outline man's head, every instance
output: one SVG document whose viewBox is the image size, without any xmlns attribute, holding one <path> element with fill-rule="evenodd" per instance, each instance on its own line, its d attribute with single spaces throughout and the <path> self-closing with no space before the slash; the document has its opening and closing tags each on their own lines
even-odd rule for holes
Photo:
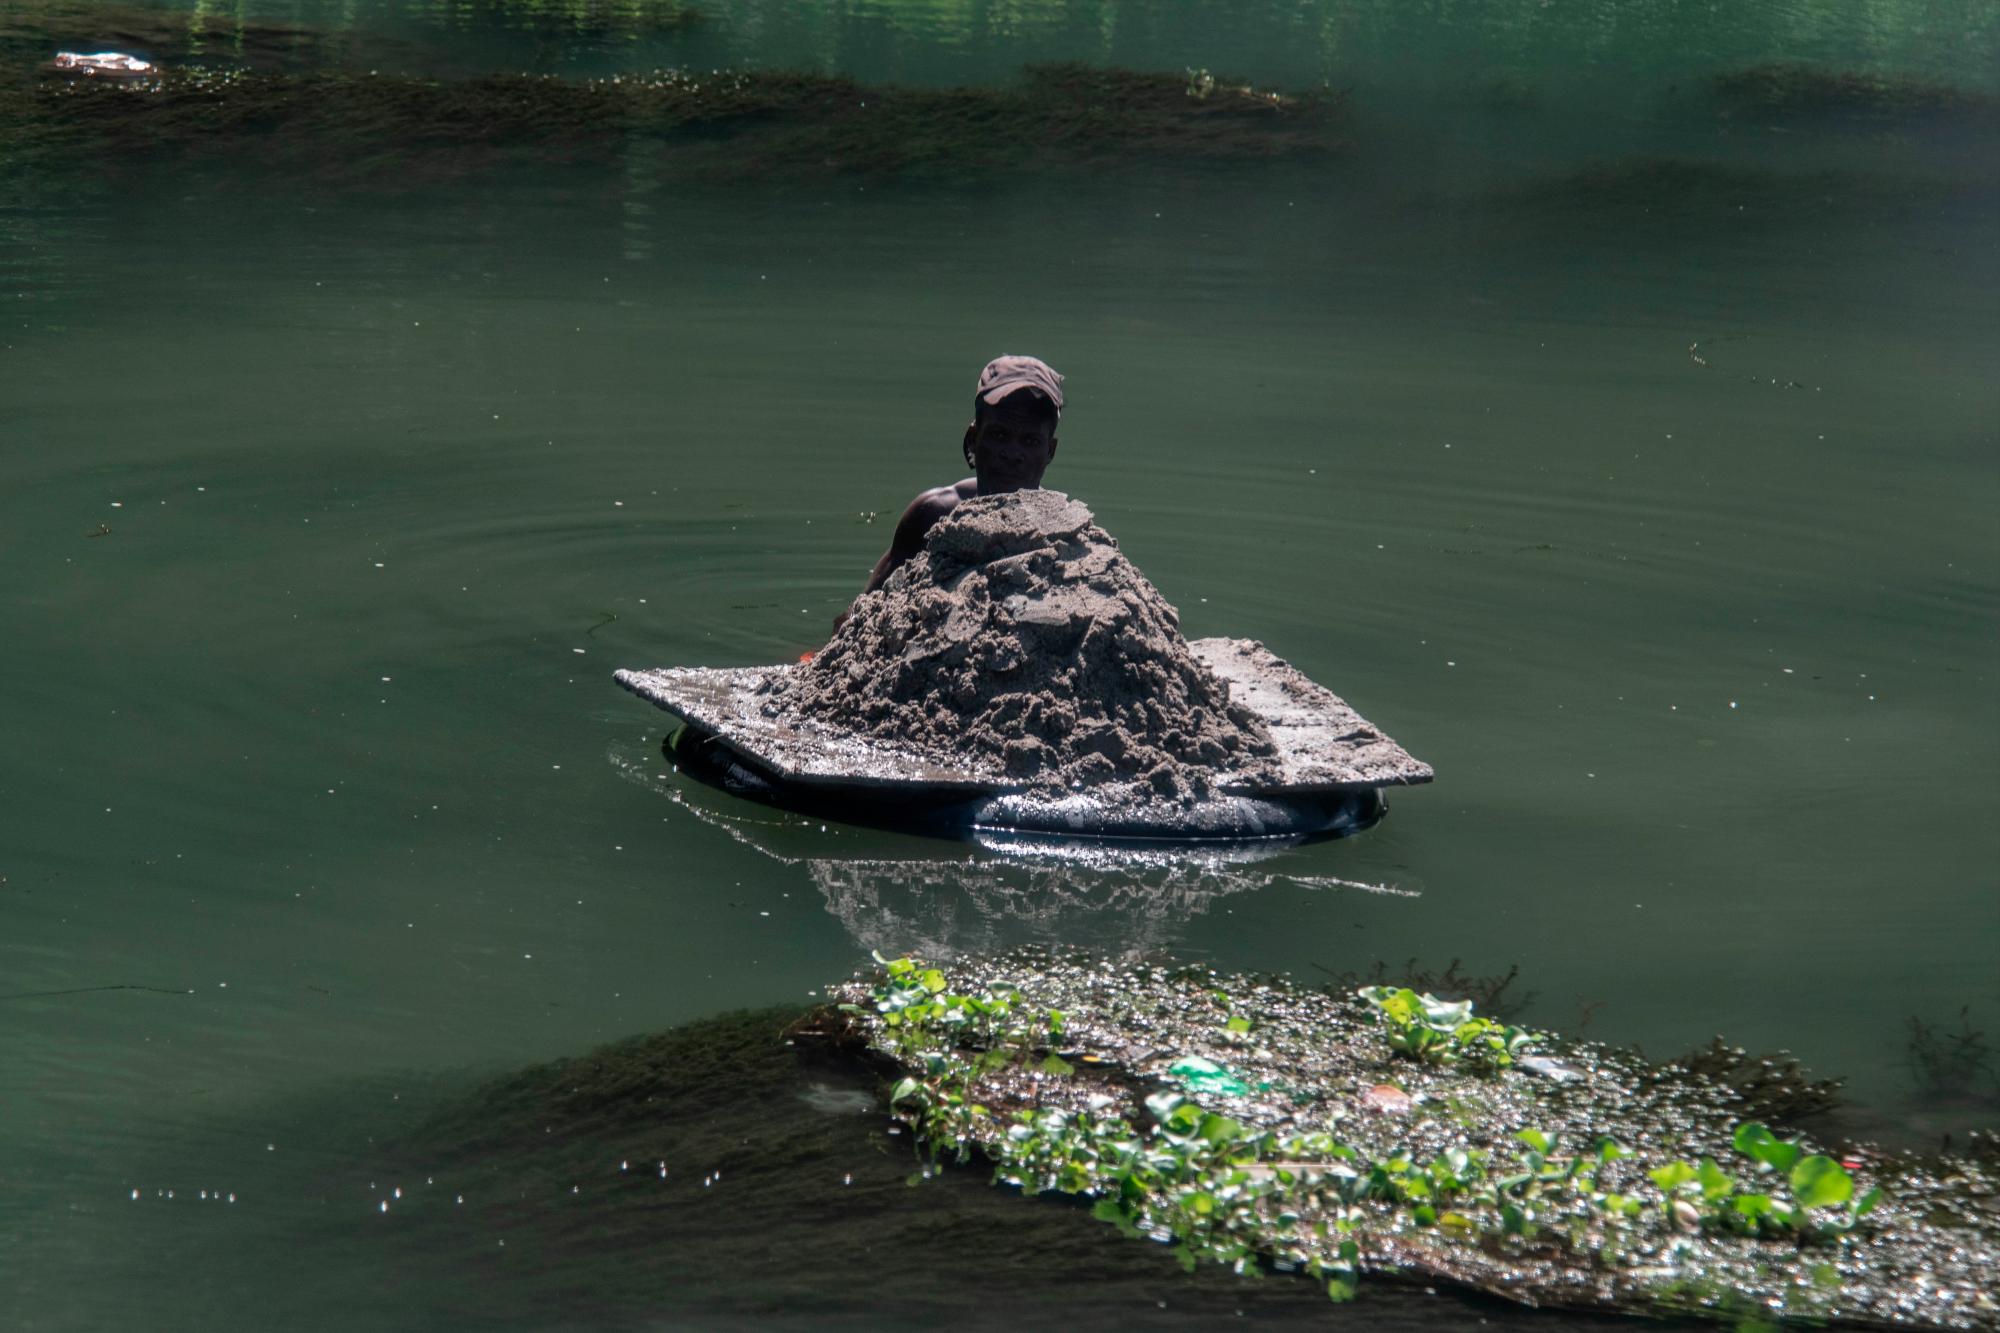
<svg viewBox="0 0 2000 1333">
<path fill-rule="evenodd" d="M 968 464 L 973 467 L 982 496 L 1038 487 L 1057 447 L 1056 430 L 1063 405 L 1062 377 L 1036 357 L 1002 356 L 983 368 L 975 394 L 973 421 L 965 433 L 964 452 Z"/>
</svg>

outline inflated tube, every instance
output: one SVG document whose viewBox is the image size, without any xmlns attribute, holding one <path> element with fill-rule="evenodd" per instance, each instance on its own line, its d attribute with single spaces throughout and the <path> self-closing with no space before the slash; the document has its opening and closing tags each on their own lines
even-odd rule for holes
<svg viewBox="0 0 2000 1333">
<path fill-rule="evenodd" d="M 855 824 L 954 838 L 1001 832 L 1069 839 L 1146 841 L 1150 843 L 1237 842 L 1340 837 L 1366 830 L 1381 819 L 1387 807 L 1379 788 L 1357 787 L 1310 793 L 1254 796 L 1219 794 L 1187 806 L 1162 805 L 1138 810 L 1105 804 L 1081 793 L 1051 799 L 1026 793 L 970 795 L 959 792 L 795 782 L 773 773 L 704 730 L 689 724 L 669 734 L 664 748 L 686 774 L 734 795 L 798 813 Z"/>
<path fill-rule="evenodd" d="M 969 813 L 975 830 L 1001 829 L 1071 837 L 1137 839 L 1152 841 L 1236 841 L 1346 835 L 1363 830 L 1379 820 L 1387 807 L 1377 788 L 1358 788 L 1334 792 L 1283 796 L 1215 795 L 1187 806 L 1127 810 L 1076 794 L 1052 800 L 1022 793 L 1000 794 L 974 803 Z"/>
</svg>

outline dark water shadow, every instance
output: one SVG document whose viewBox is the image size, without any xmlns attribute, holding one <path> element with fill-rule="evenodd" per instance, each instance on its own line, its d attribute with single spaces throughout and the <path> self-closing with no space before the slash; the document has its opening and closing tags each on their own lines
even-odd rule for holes
<svg viewBox="0 0 2000 1333">
<path fill-rule="evenodd" d="M 1213 1266 L 1183 1274 L 1167 1247 L 1124 1239 L 1080 1207 L 992 1186 L 980 1165 L 928 1173 L 908 1134 L 880 1113 L 880 1080 L 869 1068 L 787 1038 L 796 1009 L 732 1013 L 483 1081 L 427 1076 L 390 1111 L 379 1080 L 306 1094 L 215 1123 L 211 1138 L 250 1160 L 262 1178 L 235 1203 L 150 1198 L 100 1209 L 76 1239 L 88 1245 L 105 1290 L 134 1294 L 151 1328 L 231 1326 L 253 1309 L 262 1325 L 295 1328 L 864 1328 L 911 1321 L 981 1329 L 1068 1320 L 1086 1327 L 1205 1328 L 1236 1317 L 1275 1326 L 1410 1329 L 1613 1326 L 1615 1321 L 1528 1311 L 1494 1300 L 1371 1280 L 1353 1305 L 1333 1306 L 1315 1283 L 1287 1277 L 1247 1279 Z M 261 1137 L 273 1123 L 322 1127 L 318 1148 L 265 1157 Z"/>
</svg>

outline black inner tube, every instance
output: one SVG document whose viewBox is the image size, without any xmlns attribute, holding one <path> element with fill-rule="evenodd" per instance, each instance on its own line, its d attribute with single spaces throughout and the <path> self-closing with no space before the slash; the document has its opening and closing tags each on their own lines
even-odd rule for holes
<svg viewBox="0 0 2000 1333">
<path fill-rule="evenodd" d="M 680 770 L 699 781 L 733 795 L 814 818 L 956 840 L 1012 834 L 1149 845 L 1321 840 L 1349 836 L 1373 826 L 1386 814 L 1386 802 L 1379 788 L 1360 786 L 1324 792 L 1261 796 L 1219 795 L 1198 804 L 1172 823 L 1153 816 L 1131 816 L 1087 802 L 1045 800 L 1026 793 L 991 794 L 909 787 L 841 786 L 793 781 L 762 767 L 698 724 L 685 723 L 668 734 L 662 749 Z"/>
</svg>

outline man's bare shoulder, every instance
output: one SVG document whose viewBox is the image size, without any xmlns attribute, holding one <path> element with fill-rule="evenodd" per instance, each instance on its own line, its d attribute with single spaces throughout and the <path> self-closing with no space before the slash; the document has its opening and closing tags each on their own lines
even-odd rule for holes
<svg viewBox="0 0 2000 1333">
<path fill-rule="evenodd" d="M 963 500 L 974 498 L 978 495 L 978 483 L 976 477 L 968 477 L 958 482 L 934 488 L 921 493 L 913 503 L 913 507 L 919 504 L 938 507 L 944 512 L 948 512 Z"/>
<path fill-rule="evenodd" d="M 923 533 L 963 501 L 978 495 L 976 478 L 968 478 L 959 482 L 926 490 L 915 497 L 907 508 L 899 524 L 899 535 L 908 535 L 920 542 Z"/>
<path fill-rule="evenodd" d="M 962 501 L 976 496 L 978 491 L 976 478 L 968 478 L 955 484 L 934 488 L 921 493 L 910 503 L 898 521 L 888 549 L 876 564 L 864 591 L 871 592 L 879 589 L 894 571 L 921 550 L 926 536 L 931 528 Z M 846 618 L 844 612 L 835 622 L 837 628 Z"/>
</svg>

